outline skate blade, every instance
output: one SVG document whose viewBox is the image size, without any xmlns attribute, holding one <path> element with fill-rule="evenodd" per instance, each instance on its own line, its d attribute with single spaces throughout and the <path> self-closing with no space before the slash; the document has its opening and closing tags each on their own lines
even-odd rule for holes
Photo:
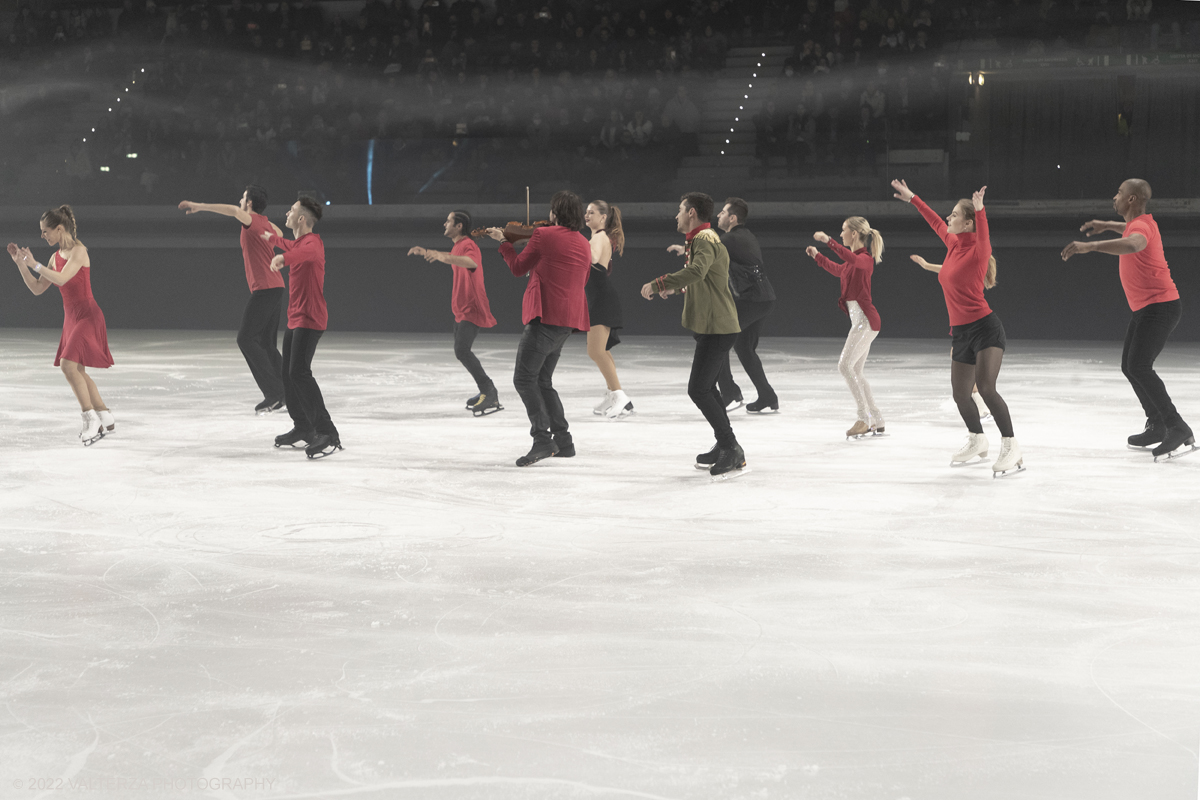
<svg viewBox="0 0 1200 800">
<path fill-rule="evenodd" d="M 702 464 L 698 462 L 694 464 L 695 469 L 699 470 L 708 471 L 714 466 L 711 464 Z"/>
<path fill-rule="evenodd" d="M 1154 462 L 1158 463 L 1160 460 L 1164 462 L 1182 458 L 1200 449 L 1200 446 L 1193 444 L 1191 445 L 1183 445 L 1170 453 L 1154 457 Z"/>
<path fill-rule="evenodd" d="M 88 447 L 104 438 L 105 432 L 101 431 L 99 434 L 89 439 L 81 440 L 83 445 L 86 447 Z"/>
<path fill-rule="evenodd" d="M 1140 446 L 1127 444 L 1127 449 L 1142 452 L 1150 451 L 1158 444 L 1156 443 L 1152 445 Z"/>
<path fill-rule="evenodd" d="M 970 460 L 964 461 L 950 461 L 950 467 L 957 468 L 985 463 L 986 463 L 987 453 L 982 453 Z"/>
<path fill-rule="evenodd" d="M 1007 477 L 1026 471 L 1026 469 L 1021 462 L 1017 466 L 1008 470 L 998 471 L 993 471 L 993 479 Z"/>
<path fill-rule="evenodd" d="M 635 413 L 635 410 L 626 408 L 628 409 L 622 409 L 618 414 L 605 414 L 606 417 L 611 420 L 623 419 L 632 415 Z"/>
<path fill-rule="evenodd" d="M 710 476 L 711 482 L 721 482 L 731 480 L 739 477 L 752 471 L 746 466 L 741 467 L 719 475 L 714 476 Z"/>
<path fill-rule="evenodd" d="M 499 411 L 503 410 L 504 406 L 498 404 L 495 406 L 491 406 L 484 409 L 471 409 L 474 417 L 479 417 L 486 416 Z"/>
<path fill-rule="evenodd" d="M 747 414 L 761 415 L 765 415 L 776 414 L 780 413 L 778 408 L 768 408 L 761 409 L 756 411 L 747 408 Z"/>
<path fill-rule="evenodd" d="M 871 440 L 877 438 L 884 438 L 889 437 L 887 433 L 872 432 L 855 435 L 856 436 L 847 437 L 847 441 Z"/>
<path fill-rule="evenodd" d="M 340 445 L 334 445 L 325 450 L 310 454 L 306 453 L 308 459 L 313 460 L 321 459 L 329 456 L 338 451 L 344 448 Z"/>
</svg>

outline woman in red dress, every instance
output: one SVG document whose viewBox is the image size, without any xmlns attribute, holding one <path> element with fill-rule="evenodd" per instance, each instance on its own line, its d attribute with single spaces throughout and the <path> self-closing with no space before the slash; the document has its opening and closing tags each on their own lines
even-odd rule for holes
<svg viewBox="0 0 1200 800">
<path fill-rule="evenodd" d="M 90 262 L 87 249 L 77 238 L 75 219 L 71 207 L 64 205 L 44 213 L 40 220 L 41 236 L 49 245 L 58 247 L 49 265 L 39 264 L 28 249 L 9 242 L 7 248 L 31 293 L 41 295 L 53 284 L 60 288 L 64 305 L 63 331 L 54 365 L 60 367 L 81 406 L 83 422 L 79 437 L 84 445 L 90 445 L 115 429 L 115 421 L 86 368 L 108 368 L 114 363 L 108 348 L 105 317 L 93 298 L 90 282 Z"/>
</svg>

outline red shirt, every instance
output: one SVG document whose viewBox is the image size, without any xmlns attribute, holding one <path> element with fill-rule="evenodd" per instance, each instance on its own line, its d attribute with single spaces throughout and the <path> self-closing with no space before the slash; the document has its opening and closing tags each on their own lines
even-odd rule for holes
<svg viewBox="0 0 1200 800">
<path fill-rule="evenodd" d="M 1119 255 L 1119 275 L 1131 310 L 1136 311 L 1150 304 L 1179 300 L 1180 296 L 1171 276 L 1163 250 L 1159 229 L 1151 214 L 1144 214 L 1127 223 L 1123 233 L 1124 238 L 1140 232 L 1146 239 L 1147 245 L 1143 250 L 1136 253 Z"/>
<path fill-rule="evenodd" d="M 991 252 L 989 232 L 985 208 L 975 212 L 975 233 L 949 234 L 946 222 L 934 212 L 919 197 L 913 196 L 912 202 L 948 248 L 938 279 L 943 289 L 951 327 L 965 325 L 983 318 L 993 312 L 984 298 L 984 281 Z"/>
<path fill-rule="evenodd" d="M 498 324 L 491 312 L 485 289 L 480 250 L 473 240 L 465 236 L 452 246 L 451 256 L 467 256 L 477 265 L 475 269 L 469 269 L 452 264 L 453 282 L 452 288 L 451 307 L 456 322 L 468 321 L 480 327 L 489 328 Z"/>
<path fill-rule="evenodd" d="M 518 255 L 510 242 L 501 243 L 499 251 L 515 276 L 529 275 L 529 282 L 523 298 L 522 320 L 525 325 L 539 317 L 544 324 L 570 327 L 586 332 L 590 327 L 585 288 L 591 267 L 590 245 L 585 237 L 577 231 L 555 225 L 536 229 L 522 252 Z"/>
<path fill-rule="evenodd" d="M 818 252 L 816 263 L 828 272 L 839 277 L 841 290 L 839 300 L 839 308 L 848 314 L 847 301 L 857 302 L 868 320 L 871 330 L 879 332 L 881 325 L 880 317 L 872 302 L 871 295 L 871 280 L 875 263 L 873 258 L 865 247 L 851 252 L 831 238 L 827 244 L 845 263 L 839 265 Z"/>
<path fill-rule="evenodd" d="M 284 281 L 281 273 L 273 272 L 269 267 L 274 254 L 274 248 L 262 238 L 262 233 L 274 233 L 274 228 L 265 215 L 250 212 L 251 222 L 249 226 L 241 226 L 240 242 L 243 255 L 247 282 L 251 292 L 267 289 L 284 287 Z"/>
<path fill-rule="evenodd" d="M 294 240 L 287 240 L 273 234 L 270 239 L 271 245 L 282 250 L 284 254 L 284 263 L 290 270 L 288 315 L 288 328 L 327 329 L 328 315 L 323 290 L 325 271 L 325 252 L 323 242 L 319 235 L 311 232 Z"/>
</svg>

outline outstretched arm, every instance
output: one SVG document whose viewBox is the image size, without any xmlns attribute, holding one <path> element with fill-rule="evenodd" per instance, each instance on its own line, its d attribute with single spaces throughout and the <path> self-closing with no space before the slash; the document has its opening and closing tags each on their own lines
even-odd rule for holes
<svg viewBox="0 0 1200 800">
<path fill-rule="evenodd" d="M 1109 232 L 1120 233 L 1124 230 L 1126 223 L 1119 221 L 1113 221 L 1091 220 L 1081 225 L 1080 231 L 1085 233 L 1089 238 L 1099 234 Z"/>
<path fill-rule="evenodd" d="M 1115 255 L 1131 254 L 1139 252 L 1147 247 L 1147 241 L 1144 235 L 1139 233 L 1135 233 L 1130 236 L 1118 239 L 1087 242 L 1071 242 L 1061 252 L 1062 260 L 1066 261 L 1071 257 L 1080 253 L 1097 252 Z"/>
<path fill-rule="evenodd" d="M 190 201 L 183 201 L 179 204 L 179 208 L 189 215 L 204 211 L 237 218 L 242 225 L 249 226 L 252 220 L 250 214 L 237 206 L 229 204 L 213 204 L 197 203 Z"/>
<path fill-rule="evenodd" d="M 85 247 L 77 245 L 71 252 L 66 263 L 60 271 L 38 263 L 28 248 L 18 248 L 18 254 L 25 267 L 36 272 L 51 283 L 61 286 L 73 279 L 80 269 L 91 264 Z"/>
<path fill-rule="evenodd" d="M 924 269 L 936 273 L 940 273 L 943 265 L 941 264 L 932 264 L 920 256 L 915 254 L 910 256 L 910 259 L 919 265 Z"/>
<path fill-rule="evenodd" d="M 427 249 L 422 247 L 413 247 L 408 252 L 409 256 L 415 255 L 423 257 L 430 263 L 438 262 L 473 270 L 480 266 L 470 256 L 454 255 L 447 252 Z"/>
</svg>

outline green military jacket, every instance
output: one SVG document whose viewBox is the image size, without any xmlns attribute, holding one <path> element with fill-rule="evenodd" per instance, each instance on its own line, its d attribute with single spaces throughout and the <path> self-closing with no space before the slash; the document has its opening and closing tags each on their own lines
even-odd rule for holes
<svg viewBox="0 0 1200 800">
<path fill-rule="evenodd" d="M 653 281 L 656 291 L 683 290 L 682 326 L 699 334 L 719 334 L 740 333 L 740 328 L 736 308 L 729 286 L 729 254 L 717 233 L 710 228 L 698 231 L 687 245 L 685 267 L 680 271 L 664 275 Z"/>
</svg>

